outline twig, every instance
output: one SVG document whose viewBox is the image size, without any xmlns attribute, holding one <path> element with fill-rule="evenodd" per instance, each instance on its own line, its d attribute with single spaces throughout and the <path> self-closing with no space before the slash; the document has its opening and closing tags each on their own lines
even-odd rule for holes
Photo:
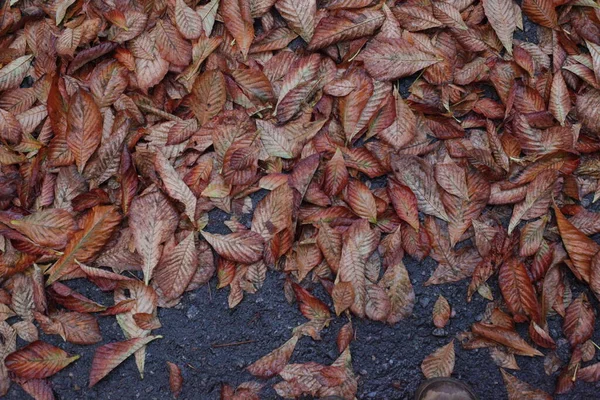
<svg viewBox="0 0 600 400">
<path fill-rule="evenodd" d="M 256 342 L 255 340 L 245 340 L 247 341 L 242 341 L 229 343 L 219 344 L 212 344 L 211 347 L 214 348 L 220 348 L 236 346 L 248 344 Z"/>
</svg>

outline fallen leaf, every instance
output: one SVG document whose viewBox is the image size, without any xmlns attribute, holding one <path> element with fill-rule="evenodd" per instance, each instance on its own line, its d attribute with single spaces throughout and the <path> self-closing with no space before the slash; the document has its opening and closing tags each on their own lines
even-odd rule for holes
<svg viewBox="0 0 600 400">
<path fill-rule="evenodd" d="M 430 379 L 440 377 L 450 377 L 454 369 L 455 360 L 454 341 L 453 339 L 450 343 L 438 349 L 424 359 L 421 365 L 421 369 L 426 378 Z"/>
<path fill-rule="evenodd" d="M 66 352 L 61 349 L 42 341 L 36 341 L 6 356 L 5 363 L 7 368 L 19 377 L 25 379 L 42 379 L 53 375 L 78 359 L 79 355 L 71 356 Z"/>
</svg>

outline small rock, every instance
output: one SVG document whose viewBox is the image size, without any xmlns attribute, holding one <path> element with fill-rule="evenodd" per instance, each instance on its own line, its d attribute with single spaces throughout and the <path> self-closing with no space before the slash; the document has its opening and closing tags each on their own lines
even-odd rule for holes
<svg viewBox="0 0 600 400">
<path fill-rule="evenodd" d="M 367 397 L 372 398 L 376 398 L 378 395 L 378 393 L 376 392 L 371 392 L 367 394 Z"/>
<path fill-rule="evenodd" d="M 367 370 L 363 369 L 362 369 L 359 371 L 360 375 L 364 376 L 368 374 Z"/>
<path fill-rule="evenodd" d="M 427 297 L 422 297 L 419 301 L 422 307 L 426 307 L 430 302 L 430 299 Z"/>
<path fill-rule="evenodd" d="M 476 316 L 475 319 L 477 322 L 480 322 L 483 318 L 484 317 L 480 314 Z"/>
<path fill-rule="evenodd" d="M 153 386 L 148 386 L 147 388 L 146 386 L 145 392 L 148 393 L 152 392 L 154 390 Z"/>
<path fill-rule="evenodd" d="M 432 333 L 433 336 L 438 337 L 447 337 L 448 335 L 448 331 L 444 329 L 434 329 Z"/>
<path fill-rule="evenodd" d="M 200 312 L 200 311 L 195 305 L 191 305 L 186 314 L 187 318 L 191 320 L 195 318 Z"/>
</svg>

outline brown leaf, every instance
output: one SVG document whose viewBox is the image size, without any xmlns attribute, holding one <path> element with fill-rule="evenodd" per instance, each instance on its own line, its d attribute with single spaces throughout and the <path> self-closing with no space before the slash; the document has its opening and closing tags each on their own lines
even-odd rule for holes
<svg viewBox="0 0 600 400">
<path fill-rule="evenodd" d="M 93 344 L 101 341 L 102 339 L 98 323 L 95 317 L 91 315 L 77 312 L 56 312 L 46 317 L 40 314 L 36 314 L 36 319 L 40 325 L 41 329 L 47 334 L 59 334 L 65 341 L 76 344 Z"/>
<path fill-rule="evenodd" d="M 539 307 L 535 291 L 524 264 L 517 259 L 511 258 L 501 265 L 498 278 L 501 291 L 508 307 L 517 322 L 524 322 L 530 318 L 536 322 L 539 317 Z"/>
<path fill-rule="evenodd" d="M 31 53 L 20 57 L 3 66 L 0 70 L 0 92 L 11 88 L 18 87 L 27 74 L 32 62 L 33 56 Z"/>
<path fill-rule="evenodd" d="M 313 51 L 323 48 L 341 41 L 346 41 L 370 35 L 378 28 L 379 28 L 385 19 L 384 15 L 381 11 L 365 10 L 361 12 L 341 11 L 333 15 L 327 16 L 321 19 L 315 29 L 314 34 L 307 49 Z"/>
<path fill-rule="evenodd" d="M 390 310 L 386 321 L 390 324 L 394 324 L 403 319 L 411 315 L 414 307 L 415 295 L 407 270 L 400 259 L 398 262 L 388 266 L 379 283 L 386 291 L 390 301 Z"/>
<path fill-rule="evenodd" d="M 527 383 L 521 381 L 512 375 L 501 369 L 502 374 L 508 394 L 508 400 L 520 400 L 524 399 L 531 400 L 551 400 L 552 396 L 538 389 L 536 389 Z"/>
<path fill-rule="evenodd" d="M 93 154 L 100 143 L 101 139 L 102 119 L 98 106 L 91 95 L 85 91 L 79 90 L 71 99 L 69 103 L 69 109 L 67 119 L 68 124 L 66 138 L 68 147 L 73 154 L 79 171 L 82 172 L 86 164 Z"/>
<path fill-rule="evenodd" d="M 280 0 L 275 3 L 275 8 L 288 23 L 291 28 L 304 39 L 305 42 L 310 43 L 315 29 L 315 17 L 317 9 L 315 0 L 301 0 L 297 1 L 293 0 Z"/>
<path fill-rule="evenodd" d="M 535 356 L 542 356 L 543 354 L 531 346 L 526 342 L 513 330 L 483 323 L 476 323 L 472 325 L 472 330 L 475 334 L 503 345 L 514 350 L 515 354 L 532 357 Z"/>
<path fill-rule="evenodd" d="M 198 39 L 201 35 L 203 31 L 202 20 L 201 16 L 184 2 L 184 0 L 176 0 L 174 12 L 175 18 L 175 22 L 184 39 Z"/>
<path fill-rule="evenodd" d="M 452 161 L 445 163 L 436 163 L 435 168 L 435 178 L 438 184 L 448 193 L 468 201 L 469 199 L 469 190 L 467 186 L 467 180 L 465 170 Z"/>
<path fill-rule="evenodd" d="M 153 340 L 162 338 L 162 336 L 147 336 L 134 338 L 121 342 L 110 343 L 97 348 L 94 355 L 90 372 L 89 387 L 92 387 L 111 372 L 115 368 L 131 355 L 142 348 Z"/>
<path fill-rule="evenodd" d="M 218 70 L 210 70 L 205 72 L 196 79 L 192 91 L 193 100 L 191 104 L 191 108 L 201 125 L 205 125 L 209 121 L 221 111 L 226 101 L 226 92 L 225 79 L 222 73 Z"/>
<path fill-rule="evenodd" d="M 529 335 L 532 340 L 538 345 L 542 347 L 554 349 L 556 348 L 556 344 L 548 332 L 538 325 L 535 321 L 531 321 L 529 328 Z"/>
<path fill-rule="evenodd" d="M 581 232 L 570 223 L 558 208 L 554 206 L 557 223 L 561 238 L 573 265 L 572 270 L 575 275 L 586 282 L 590 282 L 591 268 L 591 258 L 600 250 L 600 246 Z"/>
<path fill-rule="evenodd" d="M 243 57 L 246 58 L 251 44 L 254 38 L 254 33 L 253 20 L 251 16 L 250 3 L 242 0 L 222 0 L 219 9 L 224 22 L 225 26 L 236 41 L 236 43 L 241 52 Z"/>
<path fill-rule="evenodd" d="M 443 328 L 448 324 L 451 313 L 451 309 L 449 304 L 445 297 L 440 294 L 433 308 L 433 317 L 432 315 L 434 325 L 438 328 Z"/>
<path fill-rule="evenodd" d="M 522 228 L 520 239 L 520 255 L 523 257 L 533 256 L 538 250 L 543 240 L 543 236 L 548 219 L 547 217 L 543 217 L 540 219 L 529 223 Z"/>
<path fill-rule="evenodd" d="M 19 377 L 25 379 L 42 379 L 53 375 L 64 368 L 71 363 L 79 359 L 79 355 L 71 356 L 61 349 L 41 341 L 36 341 L 6 356 L 5 363 L 7 368 Z"/>
<path fill-rule="evenodd" d="M 509 369 L 518 370 L 520 369 L 515 358 L 514 354 L 505 351 L 498 347 L 492 347 L 488 350 L 490 350 L 490 355 L 492 359 L 499 367 Z"/>
<path fill-rule="evenodd" d="M 338 148 L 331 159 L 326 163 L 324 172 L 325 176 L 324 181 L 323 188 L 326 194 L 330 196 L 334 196 L 340 193 L 347 185 L 349 176 L 341 150 Z"/>
<path fill-rule="evenodd" d="M 175 398 L 178 398 L 181 393 L 184 380 L 183 379 L 179 366 L 171 362 L 167 361 L 167 365 L 169 372 L 169 384 L 171 392 Z"/>
<path fill-rule="evenodd" d="M 377 208 L 374 196 L 372 194 L 369 188 L 359 180 L 351 179 L 346 188 L 346 199 L 349 205 L 356 215 L 367 220 L 372 223 L 377 223 Z"/>
<path fill-rule="evenodd" d="M 330 317 L 330 311 L 326 304 L 312 295 L 305 289 L 292 281 L 292 286 L 302 314 L 307 318 L 311 320 L 328 320 Z"/>
<path fill-rule="evenodd" d="M 594 329 L 595 317 L 594 311 L 585 294 L 582 294 L 570 304 L 567 309 L 563 325 L 563 330 L 571 345 L 573 347 L 583 343 L 591 338 Z"/>
<path fill-rule="evenodd" d="M 354 330 L 351 322 L 349 322 L 340 328 L 336 341 L 338 348 L 338 352 L 342 353 L 346 350 L 352 341 L 354 337 Z"/>
<path fill-rule="evenodd" d="M 198 267 L 198 255 L 195 243 L 195 233 L 190 233 L 170 251 L 163 254 L 156 268 L 154 275 L 154 280 L 167 298 L 174 299 L 180 297 L 186 289 Z"/>
<path fill-rule="evenodd" d="M 338 316 L 344 311 L 348 309 L 353 305 L 354 301 L 354 290 L 351 282 L 337 282 L 334 286 L 332 290 L 331 295 L 333 302 L 335 311 Z"/>
<path fill-rule="evenodd" d="M 399 218 L 408 223 L 415 231 L 419 232 L 419 226 L 418 205 L 417 200 L 413 192 L 406 186 L 397 183 L 393 180 L 388 180 L 388 193 L 395 211 Z"/>
<path fill-rule="evenodd" d="M 10 221 L 11 226 L 16 230 L 22 233 L 30 239 L 41 246 L 45 246 L 60 249 L 65 247 L 70 236 L 77 230 L 77 226 L 70 213 L 65 210 L 59 209 L 49 209 L 36 212 L 21 219 Z"/>
<path fill-rule="evenodd" d="M 253 231 L 240 231 L 225 235 L 221 235 L 213 234 L 203 231 L 202 235 L 218 254 L 223 257 L 232 261 L 249 264 L 260 260 L 263 256 L 264 240 L 259 234 Z"/>
<path fill-rule="evenodd" d="M 383 141 L 394 147 L 394 149 L 399 150 L 408 145 L 414 138 L 416 134 L 416 117 L 413 112 L 402 98 L 397 89 L 394 89 L 393 94 L 393 102 L 395 106 L 393 109 L 393 122 L 387 127 L 379 132 L 378 135 Z"/>
<path fill-rule="evenodd" d="M 391 302 L 385 289 L 377 285 L 371 284 L 366 286 L 366 295 L 365 314 L 369 319 L 377 321 L 386 321 L 391 311 Z"/>
<path fill-rule="evenodd" d="M 454 369 L 455 360 L 454 341 L 453 339 L 449 344 L 439 348 L 424 359 L 421 365 L 421 369 L 425 377 L 429 379 L 439 377 L 450 377 Z"/>
<path fill-rule="evenodd" d="M 293 336 L 291 339 L 273 351 L 247 367 L 248 372 L 255 376 L 262 378 L 269 378 L 278 374 L 282 371 L 288 362 L 292 355 L 298 340 L 298 336 Z"/>
<path fill-rule="evenodd" d="M 515 228 L 521 219 L 532 219 L 546 214 L 551 201 L 551 196 L 556 180 L 556 171 L 545 171 L 538 175 L 533 182 L 528 185 L 525 199 L 522 202 L 515 205 L 513 209 L 513 213 L 510 220 L 508 230 L 509 235 Z"/>
<path fill-rule="evenodd" d="M 485 14 L 490 24 L 498 36 L 498 37 L 510 55 L 512 51 L 513 34 L 516 28 L 516 19 L 514 3 L 509 0 L 485 0 L 482 2 Z"/>
<path fill-rule="evenodd" d="M 154 270 L 160 259 L 162 251 L 161 244 L 167 240 L 174 232 L 178 221 L 178 215 L 174 208 L 162 194 L 157 191 L 134 198 L 132 202 L 129 217 L 129 221 L 133 236 L 135 247 L 144 260 L 143 272 L 146 285 L 150 280 Z"/>
<path fill-rule="evenodd" d="M 94 259 L 107 242 L 121 221 L 121 216 L 113 206 L 96 206 L 86 213 L 80 222 L 81 229 L 72 235 L 62 255 L 51 268 L 46 271 L 49 275 L 46 284 L 48 285 L 56 281 L 76 268 L 75 260 L 85 263 Z"/>
<path fill-rule="evenodd" d="M 459 242 L 462 236 L 472 224 L 472 221 L 479 217 L 489 199 L 490 193 L 490 188 L 488 183 L 482 175 L 470 169 L 465 177 L 466 192 L 462 198 L 446 191 L 442 193 L 442 200 L 449 219 L 448 229 L 450 237 L 450 244 L 452 247 Z"/>
<path fill-rule="evenodd" d="M 371 254 L 376 248 L 379 239 L 379 235 L 371 229 L 367 220 L 362 219 L 355 222 L 346 232 L 343 238 L 343 244 L 338 275 L 339 282 L 348 282 L 352 284 L 354 295 L 354 302 L 351 307 L 351 311 L 361 317 L 365 316 L 366 296 L 366 267 L 367 261 Z"/>
<path fill-rule="evenodd" d="M 416 197 L 418 202 L 419 210 L 423 212 L 437 217 L 448 222 L 448 216 L 442 202 L 438 187 L 433 178 L 432 173 L 426 165 L 419 159 L 413 156 L 401 156 L 393 159 L 392 166 L 396 175 L 400 182 L 410 188 Z"/>
<path fill-rule="evenodd" d="M 427 67 L 435 64 L 441 61 L 441 58 L 431 53 L 423 51 L 405 40 L 393 43 L 387 42 L 372 41 L 360 55 L 365 64 L 365 67 L 370 74 L 377 79 L 382 80 L 393 80 L 411 75 Z"/>
<path fill-rule="evenodd" d="M 36 400 L 55 400 L 54 394 L 50 385 L 47 380 L 37 379 L 33 379 L 20 383 L 20 384 L 24 391 L 34 398 Z"/>
<path fill-rule="evenodd" d="M 526 16 L 536 23 L 545 27 L 554 29 L 558 27 L 557 16 L 554 3 L 548 0 L 524 0 L 521 7 Z"/>
<path fill-rule="evenodd" d="M 548 109 L 560 124 L 564 126 L 566 118 L 572 107 L 567 86 L 563 77 L 562 72 L 559 72 L 554 75 L 552 82 L 549 104 Z"/>
<path fill-rule="evenodd" d="M 185 207 L 185 212 L 192 223 L 195 223 L 195 215 L 197 200 L 192 192 L 182 179 L 166 157 L 163 154 L 159 149 L 155 154 L 155 167 L 157 172 L 162 180 L 166 190 L 170 197 L 183 203 Z"/>
</svg>

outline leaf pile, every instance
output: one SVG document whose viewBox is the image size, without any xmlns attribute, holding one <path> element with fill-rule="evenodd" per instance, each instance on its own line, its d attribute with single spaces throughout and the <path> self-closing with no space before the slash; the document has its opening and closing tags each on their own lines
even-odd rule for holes
<svg viewBox="0 0 600 400">
<path fill-rule="evenodd" d="M 433 258 L 438 264 L 426 285 L 469 280 L 467 299 L 477 294 L 491 301 L 485 319 L 460 336 L 463 348 L 489 347 L 492 358 L 503 368 L 517 367 L 515 356 L 539 356 L 558 345 L 547 326 L 548 316 L 560 315 L 573 357 L 560 371 L 556 391 L 564 394 L 579 380 L 590 382 L 600 379 L 599 364 L 583 365 L 596 319 L 589 297 L 600 296 L 600 246 L 590 237 L 600 231 L 600 216 L 586 208 L 600 197 L 600 7 L 592 0 L 459 1 L 307 0 L 114 1 L 80 0 L 5 0 L 0 11 L 0 181 L 0 396 L 7 392 L 11 378 L 35 397 L 52 398 L 46 379 L 78 358 L 39 340 L 38 329 L 78 345 L 101 342 L 97 316 L 115 316 L 124 333 L 124 341 L 99 346 L 90 369 L 90 387 L 132 354 L 143 374 L 146 347 L 160 325 L 156 309 L 174 307 L 186 291 L 198 289 L 216 274 L 219 288 L 229 287 L 229 307 L 237 307 L 246 295 L 259 291 L 267 274 L 286 274 L 283 290 L 309 321 L 295 329 L 290 340 L 249 367 L 249 372 L 260 378 L 281 376 L 274 389 L 283 397 L 326 396 L 355 397 L 358 383 L 351 363 L 352 324 L 345 325 L 338 335 L 339 358 L 331 365 L 289 363 L 296 345 L 304 335 L 316 340 L 336 313 L 393 324 L 411 315 L 415 296 L 403 258 Z M 425 376 L 450 376 L 455 362 L 453 341 L 423 360 Z M 68 287 L 70 279 L 83 279 L 114 295 L 114 304 L 100 305 Z M 223 386 L 223 398 L 258 398 L 263 384 L 247 382 L 236 388 Z M 207 214 L 217 208 L 229 214 L 227 235 L 214 233 Z M 433 322 L 438 328 L 448 324 L 452 308 L 442 296 L 433 309 Z M 545 396 L 502 370 L 511 398 L 525 392 Z M 538 43 L 519 40 L 525 16 L 536 25 Z M 173 393 L 181 392 L 181 370 L 169 363 Z M 572 297 L 571 276 L 588 285 L 589 293 Z M 497 276 L 502 297 L 495 299 L 488 281 Z M 310 292 L 321 284 L 332 299 L 319 299 Z M 410 77 L 409 93 L 401 92 L 398 79 Z M 529 326 L 529 338 L 519 336 L 515 323 Z M 16 337 L 32 343 L 17 350 Z"/>
</svg>

